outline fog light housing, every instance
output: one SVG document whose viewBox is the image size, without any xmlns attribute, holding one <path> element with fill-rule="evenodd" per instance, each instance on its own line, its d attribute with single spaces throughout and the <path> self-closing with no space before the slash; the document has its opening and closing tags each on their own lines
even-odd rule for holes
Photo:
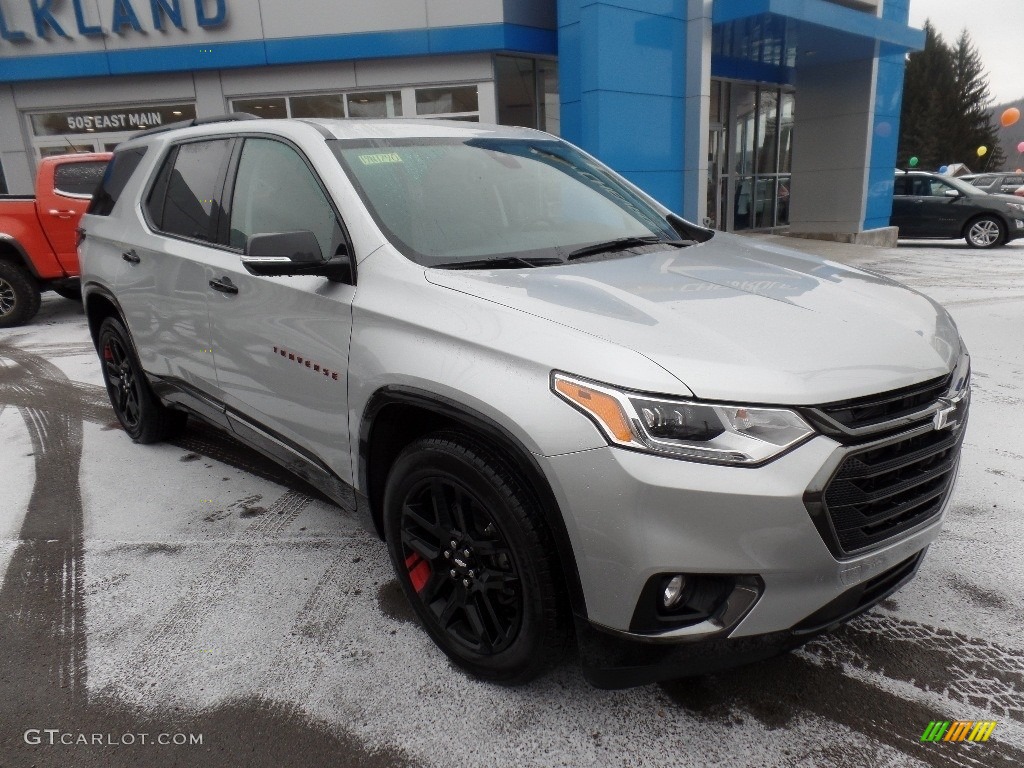
<svg viewBox="0 0 1024 768">
<path fill-rule="evenodd" d="M 663 590 L 662 599 L 662 606 L 667 609 L 673 609 L 678 605 L 683 595 L 686 584 L 686 580 L 683 575 L 677 574 L 669 579 Z"/>
<path fill-rule="evenodd" d="M 758 596 L 763 590 L 763 583 L 758 576 L 741 575 L 679 573 L 668 573 L 653 574 L 646 582 L 631 619 L 629 632 L 655 635 L 707 622 L 716 623 L 727 617 L 730 596 L 738 589 L 748 589 Z"/>
</svg>

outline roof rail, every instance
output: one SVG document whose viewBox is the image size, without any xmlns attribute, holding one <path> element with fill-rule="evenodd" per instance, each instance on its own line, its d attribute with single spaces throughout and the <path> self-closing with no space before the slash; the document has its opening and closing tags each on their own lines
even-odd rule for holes
<svg viewBox="0 0 1024 768">
<path fill-rule="evenodd" d="M 246 113 L 236 112 L 230 114 L 191 119 L 154 127 L 134 134 L 129 138 L 133 139 L 179 129 L 200 125 L 224 122 L 255 120 L 262 119 L 257 116 Z"/>
</svg>

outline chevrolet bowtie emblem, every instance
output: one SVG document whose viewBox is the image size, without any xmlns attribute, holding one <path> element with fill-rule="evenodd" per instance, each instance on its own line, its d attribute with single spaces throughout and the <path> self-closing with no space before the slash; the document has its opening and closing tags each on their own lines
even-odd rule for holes
<svg viewBox="0 0 1024 768">
<path fill-rule="evenodd" d="M 954 402 L 948 398 L 939 398 L 940 409 L 934 415 L 932 421 L 935 430 L 941 430 L 950 427 L 955 426 L 958 422 L 955 416 L 959 402 Z"/>
</svg>

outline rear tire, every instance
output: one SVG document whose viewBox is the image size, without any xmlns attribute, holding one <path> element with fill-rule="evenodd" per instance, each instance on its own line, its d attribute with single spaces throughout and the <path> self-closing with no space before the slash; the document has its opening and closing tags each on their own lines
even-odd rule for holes
<svg viewBox="0 0 1024 768">
<path fill-rule="evenodd" d="M 98 349 L 103 377 L 111 403 L 119 421 L 127 434 L 136 442 L 145 444 L 158 442 L 181 433 L 187 421 L 185 413 L 168 408 L 161 404 L 151 389 L 136 355 L 127 330 L 117 318 L 107 317 L 101 324 L 98 339 Z"/>
<path fill-rule="evenodd" d="M 973 248 L 984 249 L 995 247 L 1004 244 L 1006 237 L 1005 225 L 997 218 L 992 216 L 983 216 L 970 222 L 967 227 L 965 237 L 968 245 Z"/>
<path fill-rule="evenodd" d="M 384 525 L 388 548 L 398 580 L 426 631 L 453 663 L 478 677 L 508 686 L 529 682 L 562 657 L 568 642 L 566 601 L 551 537 L 542 519 L 538 503 L 506 461 L 488 447 L 461 433 L 442 432 L 417 440 L 402 451 L 390 471 L 384 495 Z"/>
<path fill-rule="evenodd" d="M 22 266 L 13 262 L 0 260 L 0 328 L 14 327 L 29 322 L 39 310 L 41 299 L 38 284 L 32 275 Z"/>
</svg>

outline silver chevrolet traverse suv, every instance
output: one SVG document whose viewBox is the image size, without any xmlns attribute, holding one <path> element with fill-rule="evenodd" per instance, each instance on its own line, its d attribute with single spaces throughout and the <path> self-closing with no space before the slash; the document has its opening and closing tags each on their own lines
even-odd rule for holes
<svg viewBox="0 0 1024 768">
<path fill-rule="evenodd" d="M 436 121 L 251 120 L 231 117 L 146 131 L 119 147 L 83 221 L 82 282 L 88 320 L 112 403 L 125 432 L 139 444 L 161 440 L 198 416 L 277 460 L 342 504 L 363 509 L 385 541 L 398 578 L 425 631 L 456 664 L 483 678 L 510 684 L 533 678 L 575 643 L 592 683 L 612 688 L 708 671 L 777 654 L 871 607 L 911 579 L 938 531 L 954 485 L 969 403 L 969 358 L 950 315 L 929 298 L 874 274 L 690 225 L 576 147 L 536 130 Z"/>
</svg>

